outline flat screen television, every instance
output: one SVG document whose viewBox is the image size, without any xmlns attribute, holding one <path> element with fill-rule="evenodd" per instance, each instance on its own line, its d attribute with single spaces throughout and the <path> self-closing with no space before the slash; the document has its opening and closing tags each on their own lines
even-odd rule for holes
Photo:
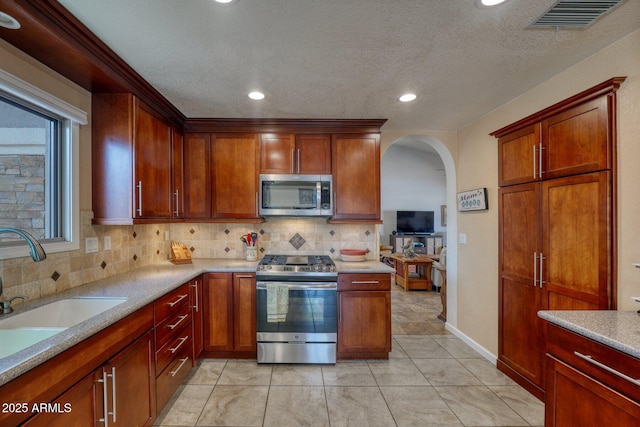
<svg viewBox="0 0 640 427">
<path fill-rule="evenodd" d="M 396 222 L 397 234 L 430 234 L 434 233 L 434 211 L 397 211 Z"/>
</svg>

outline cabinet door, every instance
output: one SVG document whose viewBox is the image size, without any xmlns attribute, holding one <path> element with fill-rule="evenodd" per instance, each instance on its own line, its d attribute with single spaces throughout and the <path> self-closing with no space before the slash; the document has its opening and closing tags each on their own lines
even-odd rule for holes
<svg viewBox="0 0 640 427">
<path fill-rule="evenodd" d="M 612 214 L 611 200 L 612 196 L 610 172 L 599 172 L 546 181 L 542 183 L 542 221 L 544 241 L 544 252 L 543 278 L 545 282 L 544 308 L 552 310 L 569 310 L 608 309 L 612 307 Z"/>
<path fill-rule="evenodd" d="M 213 159 L 213 215 L 217 218 L 258 218 L 258 142 L 256 134 L 215 134 L 212 141 Z"/>
<path fill-rule="evenodd" d="M 175 129 L 173 129 L 172 136 L 172 216 L 175 218 L 184 218 L 184 177 L 183 173 L 184 155 L 184 138 L 182 134 Z"/>
<path fill-rule="evenodd" d="M 293 134 L 260 134 L 260 174 L 290 174 L 295 173 L 294 166 L 295 154 L 295 143 Z"/>
<path fill-rule="evenodd" d="M 171 174 L 172 170 L 171 151 L 171 128 L 146 109 L 143 105 L 139 104 L 135 110 L 134 147 L 135 175 L 134 179 L 136 188 L 136 194 L 134 202 L 134 218 L 170 218 L 172 214 L 172 187 Z"/>
<path fill-rule="evenodd" d="M 28 427 L 80 427 L 93 426 L 101 424 L 99 421 L 103 413 L 102 408 L 103 395 L 102 386 L 98 381 L 101 377 L 97 374 L 89 375 L 72 387 L 53 402 L 55 412 L 42 412 L 28 420 L 23 426 Z M 32 411 L 32 406 L 30 406 L 28 411 Z M 33 405 L 32 401 L 29 405 Z"/>
<path fill-rule="evenodd" d="M 536 396 L 542 397 L 544 347 L 543 343 L 542 322 L 536 314 L 542 307 L 542 289 L 539 281 L 538 270 L 541 244 L 540 223 L 540 185 L 536 183 L 529 183 L 499 189 L 499 342 L 498 367 L 515 379 Z"/>
<path fill-rule="evenodd" d="M 603 96 L 558 114 L 542 122 L 542 138 L 544 146 L 543 154 L 544 162 L 543 167 L 545 171 L 543 178 L 548 179 L 552 178 L 608 169 L 612 168 L 612 146 L 609 142 L 610 137 L 608 103 L 609 97 Z"/>
<path fill-rule="evenodd" d="M 234 350 L 255 352 L 257 350 L 256 323 L 256 281 L 255 274 L 247 273 L 233 273 L 233 280 L 234 322 L 233 320 L 234 340 Z"/>
<path fill-rule="evenodd" d="M 203 283 L 204 335 L 204 349 L 207 351 L 233 351 L 233 282 L 231 273 L 210 273 L 204 275 Z"/>
<path fill-rule="evenodd" d="M 210 134 L 189 134 L 185 134 L 184 147 L 184 210 L 185 218 L 211 218 L 212 211 L 211 168 L 211 138 Z"/>
<path fill-rule="evenodd" d="M 380 220 L 380 165 L 379 134 L 369 135 L 334 135 L 332 142 L 332 162 L 334 197 L 334 214 L 332 220 L 368 220 L 376 222 Z"/>
<path fill-rule="evenodd" d="M 151 330 L 108 362 L 103 369 L 107 380 L 107 408 L 109 420 L 109 425 L 118 426 L 140 426 L 151 425 L 155 418 L 156 410 L 155 392 L 156 388 L 153 358 L 153 335 Z"/>
<path fill-rule="evenodd" d="M 540 124 L 535 124 L 502 137 L 498 141 L 499 186 L 505 186 L 534 181 L 540 179 L 540 162 L 542 158 L 539 153 L 540 147 Z"/>
<path fill-rule="evenodd" d="M 391 351 L 391 326 L 389 321 L 391 314 L 391 299 L 390 292 L 384 291 L 347 291 L 338 293 L 338 338 L 337 349 L 338 353 L 385 353 Z"/>
<path fill-rule="evenodd" d="M 636 401 L 632 400 L 585 374 L 552 357 L 548 357 L 548 389 L 546 394 L 545 411 L 545 425 L 557 427 L 592 426 L 600 426 L 633 427 L 637 426 L 640 418 L 640 404 Z"/>
<path fill-rule="evenodd" d="M 203 276 L 191 280 L 190 285 L 191 308 L 192 312 L 192 324 L 193 328 L 192 332 L 193 350 L 193 357 L 194 361 L 198 359 L 204 348 L 203 323 L 204 316 L 203 313 Z"/>
<path fill-rule="evenodd" d="M 301 134 L 296 136 L 296 144 L 294 156 L 295 166 L 295 173 L 302 174 L 310 174 L 329 175 L 332 173 L 331 168 L 331 136 L 327 134 Z"/>
</svg>

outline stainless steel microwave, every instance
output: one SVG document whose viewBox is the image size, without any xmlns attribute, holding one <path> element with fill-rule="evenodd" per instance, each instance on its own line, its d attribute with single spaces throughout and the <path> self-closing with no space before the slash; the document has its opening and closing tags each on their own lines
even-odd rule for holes
<svg viewBox="0 0 640 427">
<path fill-rule="evenodd" d="M 260 174 L 260 207 L 259 211 L 261 216 L 316 216 L 325 217 L 333 215 L 332 184 L 332 175 L 299 175 L 277 174 Z"/>
</svg>

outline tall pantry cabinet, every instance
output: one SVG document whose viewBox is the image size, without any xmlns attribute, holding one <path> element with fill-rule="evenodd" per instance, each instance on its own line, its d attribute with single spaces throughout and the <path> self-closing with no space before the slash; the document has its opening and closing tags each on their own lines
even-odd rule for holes
<svg viewBox="0 0 640 427">
<path fill-rule="evenodd" d="M 544 400 L 544 352 L 545 332 L 542 320 L 537 317 L 538 310 L 583 310 L 615 308 L 615 129 L 615 92 L 625 78 L 614 78 L 491 134 L 498 138 L 499 173 L 499 341 L 498 368 L 539 398 Z"/>
</svg>

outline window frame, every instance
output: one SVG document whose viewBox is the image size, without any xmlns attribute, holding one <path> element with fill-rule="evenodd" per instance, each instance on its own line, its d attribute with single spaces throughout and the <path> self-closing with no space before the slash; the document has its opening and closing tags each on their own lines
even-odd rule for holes
<svg viewBox="0 0 640 427">
<path fill-rule="evenodd" d="M 42 242 L 42 246 L 48 254 L 80 249 L 79 175 L 79 139 L 80 125 L 88 125 L 87 113 L 47 92 L 0 69 L 0 89 L 18 99 L 42 109 L 62 118 L 60 125 L 60 136 L 59 147 L 61 151 L 60 162 L 60 224 L 62 228 L 62 241 Z M 24 257 L 29 256 L 29 247 L 25 244 L 0 247 L 0 260 Z"/>
</svg>

